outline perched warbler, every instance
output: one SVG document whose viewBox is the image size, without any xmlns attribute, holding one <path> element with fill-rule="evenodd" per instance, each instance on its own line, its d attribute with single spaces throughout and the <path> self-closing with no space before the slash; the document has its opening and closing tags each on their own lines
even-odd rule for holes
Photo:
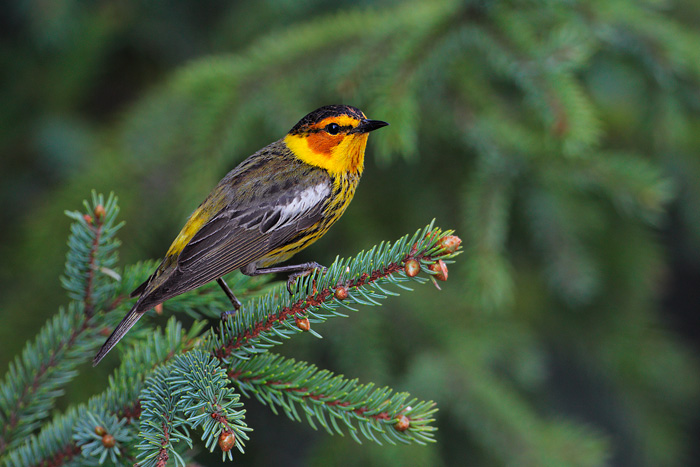
<svg viewBox="0 0 700 467">
<path fill-rule="evenodd" d="M 387 125 L 384 121 L 370 120 L 357 108 L 345 105 L 333 105 L 319 108 L 305 116 L 281 139 L 259 150 L 227 174 L 193 213 L 171 245 L 161 263 L 152 275 L 130 295 L 139 297 L 133 307 L 112 333 L 93 360 L 93 365 L 99 363 L 146 311 L 166 300 L 216 280 L 237 311 L 241 304 L 221 277 L 237 269 L 249 276 L 270 273 L 289 273 L 288 288 L 299 275 L 307 274 L 321 266 L 316 262 L 276 267 L 269 266 L 286 260 L 324 235 L 349 206 L 363 170 L 365 150 L 369 132 Z"/>
</svg>

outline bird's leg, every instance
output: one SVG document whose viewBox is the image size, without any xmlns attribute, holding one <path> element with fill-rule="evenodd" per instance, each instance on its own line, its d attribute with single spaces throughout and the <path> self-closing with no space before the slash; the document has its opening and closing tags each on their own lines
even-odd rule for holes
<svg viewBox="0 0 700 467">
<path fill-rule="evenodd" d="M 230 315 L 234 315 L 242 306 L 239 300 L 235 296 L 222 277 L 215 280 L 222 289 L 227 296 L 234 308 L 234 310 L 230 310 L 226 311 L 221 314 L 221 318 L 224 319 Z"/>
<path fill-rule="evenodd" d="M 287 289 L 290 294 L 292 294 L 292 287 L 298 278 L 311 274 L 314 270 L 319 269 L 324 272 L 327 268 L 316 262 L 301 263 L 303 264 L 261 268 L 255 268 L 252 264 L 240 270 L 245 274 L 249 276 L 255 276 L 263 274 L 278 273 L 289 273 L 287 284 Z"/>
</svg>

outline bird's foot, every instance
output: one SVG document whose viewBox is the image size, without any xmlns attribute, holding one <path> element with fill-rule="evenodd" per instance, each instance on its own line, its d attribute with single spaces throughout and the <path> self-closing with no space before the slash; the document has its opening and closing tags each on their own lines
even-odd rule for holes
<svg viewBox="0 0 700 467">
<path fill-rule="evenodd" d="M 220 318 L 223 321 L 227 320 L 225 319 L 233 318 L 237 312 L 238 310 L 239 309 L 234 309 L 232 310 L 228 310 L 221 313 Z"/>
<path fill-rule="evenodd" d="M 315 263 L 309 263 L 310 268 L 308 269 L 293 273 L 288 276 L 287 285 L 287 289 L 290 295 L 293 295 L 293 288 L 298 278 L 307 276 L 313 273 L 314 271 L 319 270 L 321 274 L 325 273 L 328 269 L 326 267 L 314 262 Z M 316 282 L 314 279 L 313 284 L 313 293 L 316 293 Z"/>
</svg>

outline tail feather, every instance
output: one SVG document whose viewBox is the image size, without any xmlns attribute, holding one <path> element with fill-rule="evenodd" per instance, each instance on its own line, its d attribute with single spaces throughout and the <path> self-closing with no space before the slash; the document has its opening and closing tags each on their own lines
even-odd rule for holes
<svg viewBox="0 0 700 467">
<path fill-rule="evenodd" d="M 129 297 L 132 298 L 139 296 L 141 296 L 144 292 L 149 283 L 150 283 L 151 277 L 150 277 L 140 285 L 133 291 L 130 293 Z"/>
<path fill-rule="evenodd" d="M 137 302 L 136 304 L 123 320 L 118 325 L 103 345 L 93 360 L 93 366 L 96 366 L 107 354 L 124 336 L 136 323 L 143 315 L 145 311 L 140 309 L 140 303 Z"/>
</svg>

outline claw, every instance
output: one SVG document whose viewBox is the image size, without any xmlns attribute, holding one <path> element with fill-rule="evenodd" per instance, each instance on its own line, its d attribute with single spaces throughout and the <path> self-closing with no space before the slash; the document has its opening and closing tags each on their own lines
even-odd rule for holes
<svg viewBox="0 0 700 467">
<path fill-rule="evenodd" d="M 238 310 L 234 309 L 232 310 L 228 310 L 221 313 L 220 318 L 223 321 L 231 317 L 235 316 Z"/>
<path fill-rule="evenodd" d="M 327 268 L 315 262 L 315 267 L 307 270 L 294 273 L 289 275 L 287 282 L 287 289 L 289 294 L 293 296 L 293 288 L 298 278 L 307 276 L 317 270 L 320 270 L 321 275 L 327 271 Z M 315 280 L 313 285 L 314 289 L 314 294 L 316 289 Z"/>
</svg>

